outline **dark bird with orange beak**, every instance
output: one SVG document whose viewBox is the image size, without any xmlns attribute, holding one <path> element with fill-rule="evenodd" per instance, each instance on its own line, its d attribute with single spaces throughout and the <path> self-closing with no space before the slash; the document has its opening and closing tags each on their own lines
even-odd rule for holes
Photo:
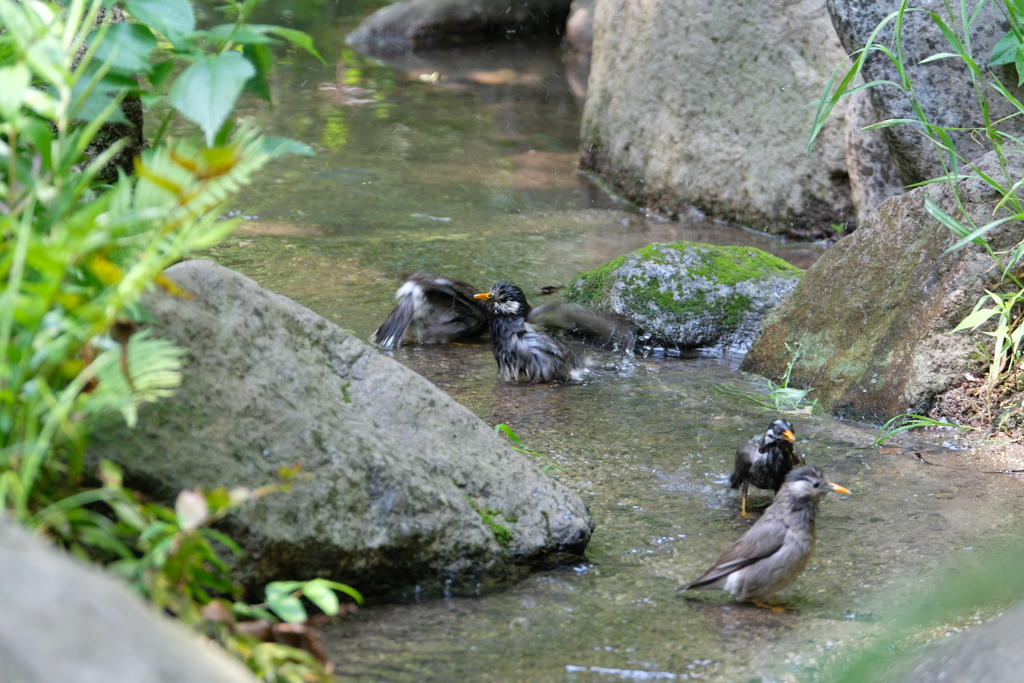
<svg viewBox="0 0 1024 683">
<path fill-rule="evenodd" d="M 805 568 L 814 551 L 816 539 L 815 520 L 819 502 L 831 491 L 849 494 L 849 490 L 837 484 L 831 483 L 819 467 L 805 466 L 789 472 L 773 503 L 742 537 L 720 556 L 710 568 L 696 580 L 678 587 L 677 591 L 696 589 L 722 589 L 743 600 L 759 603 L 792 582 Z"/>
<path fill-rule="evenodd" d="M 730 488 L 741 488 L 741 516 L 747 517 L 746 500 L 749 486 L 778 492 L 790 471 L 805 464 L 803 458 L 795 453 L 793 447 L 795 436 L 791 424 L 783 419 L 776 419 L 759 441 L 755 438 L 739 447 L 736 454 L 734 471 L 730 479 Z"/>
</svg>

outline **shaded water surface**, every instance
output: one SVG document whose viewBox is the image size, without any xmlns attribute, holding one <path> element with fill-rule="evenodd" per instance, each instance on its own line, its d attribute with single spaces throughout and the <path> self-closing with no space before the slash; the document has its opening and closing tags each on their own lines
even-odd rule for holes
<svg viewBox="0 0 1024 683">
<path fill-rule="evenodd" d="M 697 575 L 748 527 L 725 484 L 736 446 L 765 429 L 774 415 L 721 390 L 722 386 L 763 393 L 763 384 L 738 372 L 734 358 L 628 359 L 585 348 L 600 369 L 581 386 L 518 386 L 499 381 L 487 343 L 401 348 L 393 356 L 444 389 L 490 424 L 507 423 L 529 444 L 556 460 L 569 474 L 552 474 L 587 500 L 598 525 L 585 559 L 573 566 L 543 569 L 506 590 L 480 596 L 430 597 L 368 608 L 327 628 L 327 646 L 342 675 L 361 681 L 762 680 L 829 680 L 824 668 L 839 655 L 878 639 L 879 629 L 897 616 L 895 597 L 922 587 L 930 570 L 1005 536 L 1019 541 L 1019 489 L 1011 477 L 983 477 L 972 454 L 942 447 L 949 435 L 904 441 L 888 450 L 870 446 L 876 428 L 813 416 L 793 417 L 799 451 L 854 493 L 828 497 L 819 516 L 819 551 L 805 574 L 778 596 L 790 610 L 783 614 L 735 603 L 719 592 L 679 597 L 674 586 Z M 277 104 L 273 113 L 253 104 L 248 113 L 272 134 L 295 136 L 317 148 L 318 157 L 278 159 L 243 192 L 237 209 L 251 220 L 227 243 L 207 254 L 366 338 L 385 317 L 402 274 L 419 268 L 461 277 L 485 289 L 496 279 L 516 280 L 538 304 L 540 287 L 564 284 L 576 273 L 651 242 L 685 239 L 722 244 L 753 244 L 807 268 L 821 247 L 788 244 L 742 229 L 694 220 L 670 223 L 650 220 L 603 193 L 575 170 L 581 105 L 556 42 L 528 42 L 405 58 L 389 66 L 344 50 L 340 38 L 364 10 L 326 2 L 302 4 L 303 12 L 270 3 L 262 21 L 279 21 L 314 33 L 329 65 L 295 54 L 283 54 L 272 85 Z M 993 613 L 999 604 L 958 616 L 952 629 Z M 920 629 L 905 636 L 911 644 L 931 634 Z M 914 450 L 935 464 L 922 465 Z"/>
</svg>

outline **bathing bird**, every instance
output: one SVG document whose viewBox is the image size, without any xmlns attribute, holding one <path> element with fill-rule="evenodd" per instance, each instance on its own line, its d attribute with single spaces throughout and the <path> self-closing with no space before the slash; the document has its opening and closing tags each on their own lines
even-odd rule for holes
<svg viewBox="0 0 1024 683">
<path fill-rule="evenodd" d="M 492 339 L 493 354 L 506 381 L 547 383 L 556 381 L 565 382 L 580 381 L 587 372 L 586 366 L 562 340 L 552 334 L 549 328 L 575 329 L 605 326 L 614 327 L 613 321 L 606 320 L 582 306 L 570 304 L 559 304 L 531 309 L 521 289 L 509 282 L 499 281 L 494 284 L 490 291 L 476 294 L 475 298 L 484 302 L 489 308 L 489 332 Z"/>
<path fill-rule="evenodd" d="M 483 336 L 488 327 L 488 311 L 486 305 L 474 297 L 479 289 L 463 281 L 425 272 L 416 272 L 408 276 L 396 293 L 397 305 L 371 336 L 371 340 L 385 349 L 395 349 L 405 340 L 421 343 L 446 342 Z"/>
<path fill-rule="evenodd" d="M 805 569 L 815 547 L 815 517 L 820 500 L 831 491 L 848 494 L 849 490 L 837 484 L 829 482 L 823 471 L 816 466 L 804 466 L 789 472 L 773 503 L 742 537 L 723 553 L 705 573 L 694 581 L 678 587 L 677 591 L 696 589 L 722 589 L 741 599 L 758 604 L 789 584 Z"/>
<path fill-rule="evenodd" d="M 785 480 L 788 473 L 794 468 L 806 464 L 801 456 L 794 453 L 793 446 L 795 437 L 791 424 L 783 419 L 774 420 L 759 442 L 756 437 L 738 448 L 736 454 L 734 471 L 730 478 L 730 488 L 741 488 L 741 517 L 748 517 L 746 510 L 746 499 L 749 486 L 777 492 Z"/>
</svg>

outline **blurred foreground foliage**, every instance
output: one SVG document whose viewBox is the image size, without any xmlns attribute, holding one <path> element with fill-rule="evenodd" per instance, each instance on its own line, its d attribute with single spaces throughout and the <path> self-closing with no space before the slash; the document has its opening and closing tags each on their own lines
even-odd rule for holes
<svg viewBox="0 0 1024 683">
<path fill-rule="evenodd" d="M 219 551 L 240 554 L 237 544 L 209 526 L 239 506 L 286 487 L 296 472 L 283 471 L 284 482 L 254 490 L 181 491 L 174 508 L 143 500 L 123 487 L 120 469 L 102 461 L 95 474 L 84 472 L 85 441 L 101 416 L 117 410 L 134 427 L 140 405 L 168 396 L 180 382 L 183 350 L 136 328 L 148 318 L 139 300 L 154 284 L 179 297 L 188 298 L 162 271 L 192 251 L 212 247 L 232 232 L 238 221 L 221 219 L 233 195 L 274 155 L 312 151 L 292 140 L 268 139 L 251 127 L 235 127 L 230 115 L 243 89 L 268 99 L 269 46 L 284 40 L 316 54 L 308 36 L 294 30 L 245 23 L 258 0 L 230 3 L 224 10 L 232 23 L 197 32 L 188 0 L 127 0 L 128 22 L 99 0 L 71 0 L 65 4 L 0 0 L 0 289 L 0 512 L 65 546 L 80 557 L 102 562 L 155 604 L 239 655 L 264 681 L 328 681 L 330 669 L 300 597 L 332 616 L 342 609 L 336 592 L 363 601 L 353 588 L 325 580 L 269 583 L 263 605 L 246 604 Z M 116 181 L 102 186 L 96 180 L 127 142 L 123 138 L 96 152 L 94 144 L 110 122 L 126 123 L 120 104 L 131 95 L 152 109 L 167 103 L 154 146 L 134 159 L 134 176 L 116 168 Z M 163 140 L 169 119 L 178 113 L 197 125 L 195 141 Z M 154 62 L 158 40 L 165 45 L 163 62 Z"/>
</svg>

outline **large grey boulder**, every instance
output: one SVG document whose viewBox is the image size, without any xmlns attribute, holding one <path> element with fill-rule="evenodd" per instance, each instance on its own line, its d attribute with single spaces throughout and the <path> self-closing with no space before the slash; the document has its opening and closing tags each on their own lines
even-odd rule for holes
<svg viewBox="0 0 1024 683">
<path fill-rule="evenodd" d="M 924 186 L 888 200 L 855 232 L 834 244 L 808 269 L 794 292 L 767 316 L 758 337 L 743 362 L 742 369 L 775 378 L 781 377 L 796 348 L 800 350 L 790 381 L 811 386 L 822 407 L 844 417 L 883 420 L 905 412 L 925 413 L 936 395 L 962 381 L 964 372 L 978 370 L 976 342 L 988 345 L 989 337 L 953 330 L 989 289 L 998 283 L 1000 271 L 982 249 L 972 244 L 949 254 L 943 252 L 958 239 L 923 209 L 927 196 L 950 215 L 957 215 L 956 203 L 947 184 Z M 958 182 L 964 206 L 978 226 L 990 222 L 998 195 L 976 176 Z M 988 232 L 988 240 L 997 251 L 1007 249 L 1024 237 L 1024 224 L 1012 220 Z M 979 168 L 1005 183 L 994 152 L 978 160 Z M 1008 157 L 1009 172 L 1014 179 L 1024 176 L 1024 160 L 1016 155 Z"/>
<path fill-rule="evenodd" d="M 362 51 L 372 53 L 400 52 L 409 50 L 436 49 L 476 43 L 496 38 L 521 37 L 538 33 L 561 31 L 568 14 L 571 0 L 404 0 L 383 7 L 375 12 L 345 39 L 348 44 Z"/>
<path fill-rule="evenodd" d="M 193 299 L 154 294 L 145 304 L 155 317 L 154 332 L 189 351 L 182 385 L 173 397 L 143 410 L 135 431 L 116 423 L 97 433 L 89 450 L 91 458 L 109 458 L 125 467 L 127 483 L 167 501 L 185 487 L 258 486 L 277 481 L 277 469 L 297 462 L 307 475 L 289 492 L 270 495 L 227 519 L 226 528 L 247 552 L 239 574 L 249 588 L 277 579 L 333 578 L 371 595 L 409 587 L 490 583 L 510 579 L 537 561 L 582 552 L 595 525 L 581 498 L 540 471 L 534 460 L 510 449 L 481 420 L 425 379 L 295 302 L 266 290 L 240 274 L 208 261 L 187 261 L 166 271 Z"/>
<path fill-rule="evenodd" d="M 0 678 L 6 683 L 113 683 L 255 683 L 256 679 L 247 668 L 211 643 L 200 638 L 148 606 L 123 583 L 61 551 L 49 548 L 16 524 L 0 519 Z"/>
<path fill-rule="evenodd" d="M 806 105 L 818 99 L 833 68 L 845 57 L 822 0 L 727 0 L 716 2 L 696 0 L 656 3 L 627 0 L 603 0 L 596 5 L 591 73 L 581 132 L 581 167 L 597 172 L 632 201 L 671 216 L 692 204 L 711 217 L 763 229 L 803 236 L 821 235 L 831 224 L 855 221 L 845 160 L 843 112 L 838 110 L 809 154 L 805 152 L 816 109 Z"/>
<path fill-rule="evenodd" d="M 916 97 L 931 122 L 937 125 L 956 128 L 971 128 L 983 125 L 983 117 L 975 97 L 975 87 L 988 94 L 991 120 L 998 120 L 1018 112 L 986 82 L 974 84 L 962 59 L 948 58 L 921 64 L 922 60 L 934 54 L 953 51 L 930 16 L 925 11 L 908 11 L 905 16 L 903 43 L 907 73 L 913 84 Z M 882 129 L 904 186 L 943 175 L 944 171 L 933 145 L 921 133 L 918 125 L 903 125 Z M 886 16 L 898 9 L 901 0 L 828 0 L 827 5 L 840 40 L 848 54 L 862 49 L 871 33 Z M 982 66 L 989 61 L 994 45 L 1008 30 L 1001 12 L 990 6 L 979 14 L 972 26 L 970 41 L 975 61 Z M 873 86 L 869 92 L 880 119 L 916 118 L 905 94 L 893 86 Z M 992 149 L 982 136 L 972 136 L 969 131 L 952 131 L 951 136 L 958 152 L 970 161 Z M 900 81 L 898 72 L 887 58 L 877 53 L 867 59 L 862 73 L 865 82 L 880 80 Z M 983 70 L 985 82 L 998 77 L 1019 100 L 1024 94 L 1017 86 L 1012 65 Z M 910 7 L 933 11 L 950 23 L 945 0 L 915 0 Z M 1024 131 L 1024 120 L 1017 116 L 999 123 L 1001 128 L 1013 132 Z M 893 36 L 891 22 L 876 38 L 877 43 L 890 46 Z M 959 15 L 959 3 L 952 3 L 955 11 Z"/>
<path fill-rule="evenodd" d="M 640 328 L 644 345 L 674 349 L 708 349 L 738 353 L 745 352 L 756 334 L 763 316 L 794 289 L 802 271 L 783 260 L 754 247 L 720 246 L 688 242 L 653 244 L 620 257 L 574 278 L 563 293 L 565 300 L 622 316 Z"/>
</svg>

